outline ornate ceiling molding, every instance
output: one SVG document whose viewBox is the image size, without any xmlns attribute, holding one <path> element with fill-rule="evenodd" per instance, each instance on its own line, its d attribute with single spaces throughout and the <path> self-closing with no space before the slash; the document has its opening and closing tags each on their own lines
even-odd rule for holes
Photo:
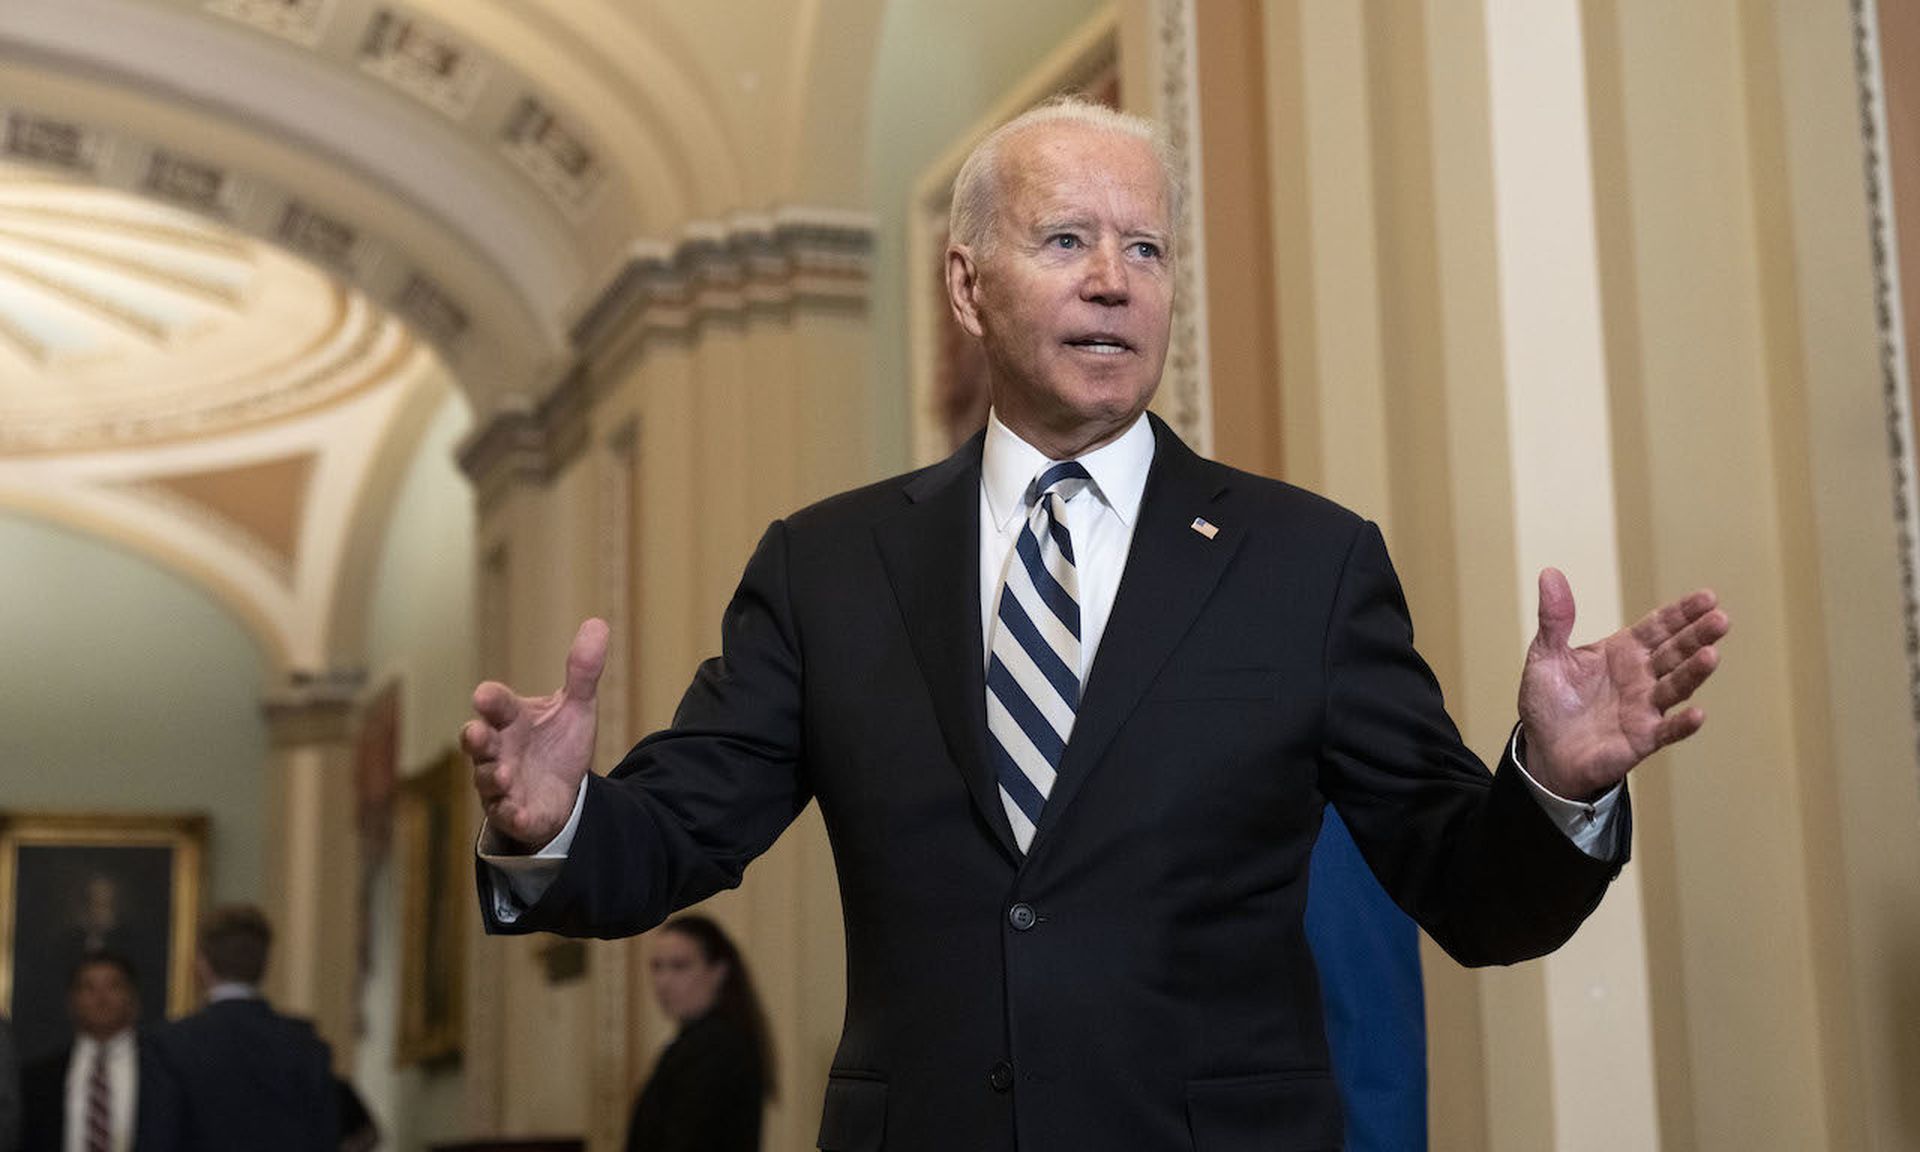
<svg viewBox="0 0 1920 1152">
<path fill-rule="evenodd" d="M 440 282 L 397 241 L 385 235 L 375 223 L 315 205 L 292 188 L 282 187 L 259 174 L 242 172 L 116 131 L 32 109 L 0 105 L 0 159 L 62 178 L 76 189 L 83 182 L 167 205 L 268 242 L 314 263 L 406 322 L 457 365 L 464 359 L 472 326 L 472 307 Z M 205 227 L 196 229 L 187 215 L 148 214 L 178 236 L 196 239 L 219 234 Z M 115 215 L 123 223 L 138 214 L 122 206 Z M 10 448 L 5 430 L 0 430 L 0 451 Z M 8 334 L 4 316 L 0 316 L 0 337 Z M 42 217 L 54 209 L 50 204 L 37 210 Z"/>
<path fill-rule="evenodd" d="M 579 359 L 551 390 L 527 403 L 498 411 L 470 437 L 460 454 L 461 467 L 474 483 L 483 509 L 519 484 L 544 484 L 585 446 L 588 417 L 608 367 L 625 362 L 650 339 L 688 339 L 710 320 L 741 319 L 758 312 L 816 308 L 864 308 L 868 296 L 874 225 L 866 215 L 813 208 L 787 208 L 766 216 L 748 216 L 691 229 L 681 244 L 638 246 L 606 289 L 585 311 L 572 333 Z"/>
<path fill-rule="evenodd" d="M 1166 126 L 1171 147 L 1184 166 L 1179 218 L 1175 223 L 1181 255 L 1175 266 L 1175 300 L 1169 349 L 1154 406 L 1191 446 L 1204 453 L 1212 451 L 1212 417 L 1204 294 L 1200 287 L 1205 284 L 1204 201 L 1195 49 L 1194 6 L 1200 0 L 1151 0 L 1155 34 L 1149 51 L 1154 61 L 1156 117 Z"/>
<path fill-rule="evenodd" d="M 1915 724 L 1915 762 L 1920 765 L 1920 477 L 1916 477 L 1910 335 L 1904 328 L 1903 292 L 1920 289 L 1900 283 L 1899 240 L 1895 230 L 1893 179 L 1884 76 L 1887 64 L 1882 51 L 1877 5 L 1871 0 L 1851 0 L 1856 78 L 1873 253 L 1875 307 L 1879 342 L 1880 380 L 1892 490 L 1909 680 L 1909 709 Z"/>
<path fill-rule="evenodd" d="M 686 330 L 708 317 L 760 306 L 787 307 L 798 304 L 864 302 L 868 289 L 874 230 L 873 220 L 864 214 L 799 207 L 782 209 L 769 216 L 738 216 L 727 222 L 694 226 L 677 246 L 637 245 L 603 291 L 583 311 L 570 333 L 576 350 L 585 357 L 597 358 L 624 335 L 637 330 Z"/>
</svg>

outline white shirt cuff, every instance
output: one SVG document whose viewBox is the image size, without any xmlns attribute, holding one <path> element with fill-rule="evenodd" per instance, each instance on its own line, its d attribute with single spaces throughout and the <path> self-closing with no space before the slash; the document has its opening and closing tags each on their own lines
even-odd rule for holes
<svg viewBox="0 0 1920 1152">
<path fill-rule="evenodd" d="M 542 897 L 562 869 L 579 824 L 587 788 L 583 777 L 568 821 L 553 839 L 531 855 L 506 851 L 506 839 L 484 821 L 476 845 L 476 854 L 488 866 L 495 919 L 504 924 L 511 924 Z"/>
<path fill-rule="evenodd" d="M 1516 726 L 1510 739 L 1510 754 L 1527 785 L 1542 809 L 1574 844 L 1591 857 L 1602 860 L 1614 859 L 1617 855 L 1618 823 L 1614 814 L 1625 783 L 1618 784 L 1593 802 L 1575 801 L 1562 797 L 1541 785 L 1527 770 L 1521 759 L 1519 740 L 1521 729 Z"/>
</svg>

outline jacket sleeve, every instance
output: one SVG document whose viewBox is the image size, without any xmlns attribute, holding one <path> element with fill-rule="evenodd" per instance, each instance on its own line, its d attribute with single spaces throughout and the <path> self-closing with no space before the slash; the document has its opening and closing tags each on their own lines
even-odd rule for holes
<svg viewBox="0 0 1920 1152">
<path fill-rule="evenodd" d="M 777 522 L 765 532 L 722 619 L 722 655 L 703 662 L 678 707 L 671 727 L 643 739 L 606 778 L 589 775 L 579 825 L 564 865 L 540 899 L 509 924 L 495 917 L 484 863 L 475 861 L 482 911 L 489 933 L 549 931 L 578 936 L 616 937 L 644 931 L 679 909 L 738 884 L 748 863 L 768 848 L 812 798 L 802 767 L 802 652 L 789 600 L 785 525 Z"/>
<path fill-rule="evenodd" d="M 1513 962 L 1545 954 L 1563 943 L 1594 908 L 1626 859 L 1631 815 L 1622 797 L 1620 851 L 1615 859 L 1596 860 L 1580 850 L 1544 813 L 1506 754 L 1493 774 L 1465 747 L 1444 706 L 1438 682 L 1414 648 L 1410 613 L 1377 528 L 1368 522 L 1358 531 L 1347 555 L 1325 640 L 1325 737 L 1320 770 L 1321 788 L 1338 809 L 1383 888 L 1455 959 L 1467 965 Z"/>
</svg>

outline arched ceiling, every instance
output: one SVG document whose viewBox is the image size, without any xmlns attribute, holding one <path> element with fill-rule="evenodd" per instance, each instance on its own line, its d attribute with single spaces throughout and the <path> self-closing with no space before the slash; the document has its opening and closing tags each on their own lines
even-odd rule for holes
<svg viewBox="0 0 1920 1152">
<path fill-rule="evenodd" d="M 12 456 L 143 446 L 187 437 L 217 435 L 272 419 L 301 415 L 379 380 L 379 355 L 395 341 L 394 322 L 308 263 L 177 209 L 13 165 L 0 164 L 0 454 Z"/>
<path fill-rule="evenodd" d="M 457 383 L 479 418 L 532 404 L 573 366 L 569 334 L 634 259 L 657 259 L 719 222 L 797 202 L 850 208 L 861 196 L 863 93 L 883 0 L 801 0 L 754 11 L 701 0 L 5 0 L 0 5 L 0 501 L 120 539 L 201 576 L 254 624 L 281 663 L 323 663 L 338 641 L 326 632 L 352 524 L 387 496 L 359 490 L 363 477 L 396 473 L 376 460 L 430 397 Z"/>
<path fill-rule="evenodd" d="M 362 483 L 388 453 L 409 449 L 393 435 L 409 414 L 448 390 L 442 363 L 397 319 L 309 263 L 226 226 L 122 192 L 14 165 L 0 164 L 0 503 L 110 538 L 203 581 L 252 627 L 277 666 L 324 662 L 350 519 L 367 513 Z"/>
</svg>

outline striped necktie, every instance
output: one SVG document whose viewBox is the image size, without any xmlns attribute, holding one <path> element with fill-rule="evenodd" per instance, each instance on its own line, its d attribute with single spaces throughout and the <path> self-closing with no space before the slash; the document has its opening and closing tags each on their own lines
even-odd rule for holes
<svg viewBox="0 0 1920 1152">
<path fill-rule="evenodd" d="M 1036 479 L 1025 494 L 1029 511 L 1007 564 L 990 645 L 987 675 L 987 714 L 991 753 L 1003 803 L 1022 853 L 1028 849 L 1073 725 L 1080 698 L 1081 639 L 1078 579 L 1072 542 L 1065 521 L 1065 503 L 1093 482 L 1081 464 L 1070 461 L 1049 466 Z"/>
<path fill-rule="evenodd" d="M 86 1089 L 84 1123 L 84 1152 L 112 1152 L 111 1096 L 107 1068 L 107 1045 L 98 1042 L 94 1048 Z"/>
</svg>

